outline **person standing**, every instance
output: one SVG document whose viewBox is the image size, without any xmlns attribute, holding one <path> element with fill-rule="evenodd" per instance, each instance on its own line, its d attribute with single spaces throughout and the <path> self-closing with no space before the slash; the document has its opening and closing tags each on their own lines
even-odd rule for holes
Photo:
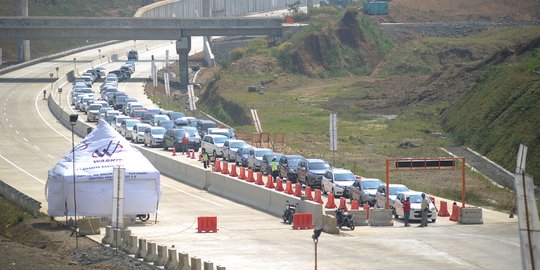
<svg viewBox="0 0 540 270">
<path fill-rule="evenodd" d="M 187 152 L 189 141 L 188 137 L 186 136 L 187 134 L 183 136 L 181 141 L 182 151 L 182 155 Z"/>
<path fill-rule="evenodd" d="M 273 156 L 271 164 L 271 174 L 273 177 L 277 177 L 277 173 L 278 163 L 275 156 L 274 158 Z"/>
<path fill-rule="evenodd" d="M 205 149 L 203 147 L 202 152 L 202 156 L 204 168 L 207 169 L 209 165 L 209 156 Z"/>
<path fill-rule="evenodd" d="M 427 216 L 429 209 L 429 201 L 426 197 L 425 193 L 422 193 L 421 198 L 422 196 L 421 209 L 421 225 L 418 227 L 426 227 L 428 226 L 427 221 Z"/>
<path fill-rule="evenodd" d="M 403 204 L 404 215 L 404 219 L 405 227 L 409 227 L 410 226 L 409 222 L 411 206 L 410 201 L 408 196 L 407 196 Z"/>
</svg>

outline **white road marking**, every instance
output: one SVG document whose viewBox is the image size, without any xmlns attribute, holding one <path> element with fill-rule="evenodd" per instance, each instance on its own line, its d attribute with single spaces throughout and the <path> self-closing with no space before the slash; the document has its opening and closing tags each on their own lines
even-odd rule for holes
<svg viewBox="0 0 540 270">
<path fill-rule="evenodd" d="M 7 118 L 4 120 L 7 122 L 9 122 L 9 119 Z"/>
<path fill-rule="evenodd" d="M 36 177 L 23 169 L 12 162 L 3 156 L 1 155 L 0 154 L 0 158 L 4 159 L 7 162 L 24 173 L 28 175 L 34 179 L 35 180 L 43 184 L 45 184 L 46 183 L 42 180 Z"/>
<path fill-rule="evenodd" d="M 187 195 L 201 200 L 212 204 L 220 207 L 224 207 L 224 206 L 220 204 L 203 198 L 192 194 L 174 187 L 163 183 L 161 183 L 162 185 L 172 189 L 179 192 L 183 193 Z"/>
<path fill-rule="evenodd" d="M 40 150 L 40 148 L 34 145 L 33 147 L 38 150 Z"/>
<path fill-rule="evenodd" d="M 13 128 L 12 124 L 9 124 L 9 127 L 12 128 Z"/>
<path fill-rule="evenodd" d="M 14 131 L 18 134 L 19 134 L 21 133 L 17 130 Z"/>
<path fill-rule="evenodd" d="M 30 142 L 29 141 L 27 138 L 23 137 L 23 138 L 26 142 Z"/>
<path fill-rule="evenodd" d="M 5 111 L 3 114 L 5 117 L 7 115 Z"/>
<path fill-rule="evenodd" d="M 35 108 L 38 114 L 44 123 L 51 128 L 51 129 L 62 137 L 64 137 L 66 140 L 71 141 L 68 137 L 64 135 L 54 128 L 46 121 L 38 108 L 38 101 L 41 94 L 41 93 L 38 92 L 35 101 Z"/>
<path fill-rule="evenodd" d="M 51 155 L 47 154 L 49 155 L 46 155 L 52 159 L 55 159 L 55 157 Z"/>
</svg>

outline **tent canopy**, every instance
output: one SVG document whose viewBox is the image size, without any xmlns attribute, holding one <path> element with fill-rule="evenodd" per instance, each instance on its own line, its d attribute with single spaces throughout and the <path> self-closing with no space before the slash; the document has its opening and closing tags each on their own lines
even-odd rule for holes
<svg viewBox="0 0 540 270">
<path fill-rule="evenodd" d="M 123 137 L 104 121 L 100 120 L 96 129 L 86 136 L 74 149 L 75 162 L 73 162 L 73 150 L 65 155 L 48 173 L 47 183 L 45 189 L 48 206 L 48 214 L 54 216 L 74 215 L 74 199 L 76 199 L 77 215 L 88 216 L 111 216 L 113 203 L 113 167 L 125 167 L 124 200 L 124 215 L 130 215 L 156 213 L 160 195 L 160 174 L 148 160 Z M 72 170 L 75 163 L 75 178 Z"/>
</svg>

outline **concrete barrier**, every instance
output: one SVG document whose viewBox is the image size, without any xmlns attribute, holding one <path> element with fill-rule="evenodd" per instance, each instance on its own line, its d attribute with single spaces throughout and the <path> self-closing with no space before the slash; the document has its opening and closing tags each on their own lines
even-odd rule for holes
<svg viewBox="0 0 540 270">
<path fill-rule="evenodd" d="M 128 254 L 136 254 L 138 250 L 138 237 L 133 235 L 130 235 L 128 243 L 128 246 L 126 250 L 124 251 Z"/>
<path fill-rule="evenodd" d="M 41 207 L 41 202 L 38 201 L 28 196 L 0 180 L 0 195 L 8 201 L 12 203 L 16 206 L 35 217 L 38 217 Z"/>
<path fill-rule="evenodd" d="M 217 265 L 216 268 L 216 270 L 226 270 L 226 267 L 219 265 Z"/>
<path fill-rule="evenodd" d="M 138 248 L 135 254 L 135 258 L 144 258 L 147 254 L 147 244 L 146 239 L 144 239 L 140 238 L 138 244 Z"/>
<path fill-rule="evenodd" d="M 148 262 L 154 262 L 156 259 L 157 258 L 156 243 L 150 242 L 149 242 L 147 244 L 147 252 L 146 256 L 143 257 L 143 261 Z"/>
<path fill-rule="evenodd" d="M 95 217 L 91 218 L 83 218 L 78 220 L 78 224 L 79 234 L 82 235 L 99 235 L 100 233 L 100 218 L 98 217 Z"/>
<path fill-rule="evenodd" d="M 191 257 L 191 270 L 202 270 L 202 265 L 201 258 L 194 256 L 195 257 Z"/>
<path fill-rule="evenodd" d="M 118 228 L 113 228 L 112 231 L 112 235 L 110 245 L 110 247 L 118 248 L 121 243 L 121 233 L 122 229 L 121 228 L 117 229 Z"/>
<path fill-rule="evenodd" d="M 369 220 L 369 224 L 372 226 L 393 226 L 392 211 L 391 209 L 373 209 L 370 211 Z"/>
<path fill-rule="evenodd" d="M 214 270 L 214 266 L 213 262 L 207 261 L 206 261 L 202 264 L 204 264 L 204 270 Z"/>
<path fill-rule="evenodd" d="M 331 234 L 339 234 L 339 230 L 337 227 L 337 222 L 336 217 L 329 215 L 323 215 L 322 220 L 322 226 L 323 232 L 325 232 Z"/>
<path fill-rule="evenodd" d="M 105 229 L 105 236 L 102 238 L 101 243 L 104 244 L 109 245 L 111 243 L 112 235 L 112 227 L 110 226 L 106 226 Z"/>
<path fill-rule="evenodd" d="M 221 196 L 223 193 L 224 188 L 226 179 L 225 180 L 225 176 L 221 175 L 222 174 L 213 173 L 209 171 L 205 171 L 206 173 L 207 184 L 208 184 L 207 190 L 212 193 Z"/>
<path fill-rule="evenodd" d="M 189 270 L 191 269 L 190 265 L 190 261 L 189 256 L 187 252 L 180 252 L 178 255 L 178 267 L 175 269 L 180 270 Z"/>
<path fill-rule="evenodd" d="M 131 235 L 131 230 L 122 230 L 121 237 L 122 241 L 119 245 L 119 249 L 123 251 L 128 249 L 129 243 L 129 238 Z"/>
<path fill-rule="evenodd" d="M 367 212 L 364 210 L 352 210 L 352 209 L 347 212 L 350 214 L 352 214 L 354 222 L 356 226 L 366 226 L 368 225 L 367 216 Z"/>
<path fill-rule="evenodd" d="M 177 254 L 176 250 L 174 249 L 169 249 L 167 250 L 168 254 L 167 257 L 167 261 L 164 266 L 164 269 L 170 270 L 172 269 L 176 269 L 178 265 Z"/>
<path fill-rule="evenodd" d="M 157 266 L 164 266 L 167 261 L 167 247 L 162 245 L 158 245 L 157 248 L 157 256 L 154 262 L 154 265 Z"/>
<path fill-rule="evenodd" d="M 459 211 L 458 222 L 458 223 L 463 224 L 483 224 L 483 221 L 482 208 L 474 207 L 461 207 Z"/>
</svg>

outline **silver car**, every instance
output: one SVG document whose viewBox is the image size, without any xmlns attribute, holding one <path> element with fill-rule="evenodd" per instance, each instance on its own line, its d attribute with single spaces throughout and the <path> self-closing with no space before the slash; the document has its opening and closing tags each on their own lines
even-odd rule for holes
<svg viewBox="0 0 540 270">
<path fill-rule="evenodd" d="M 134 126 L 133 127 L 131 131 L 132 134 L 131 137 L 132 142 L 137 143 L 142 143 L 144 142 L 145 134 L 146 129 L 153 127 L 149 124 L 143 123 L 139 123 Z"/>
<path fill-rule="evenodd" d="M 157 147 L 161 147 L 163 144 L 163 137 L 166 131 L 166 129 L 162 127 L 156 127 L 154 126 L 150 128 L 145 130 L 144 145 L 144 146 Z"/>
</svg>

